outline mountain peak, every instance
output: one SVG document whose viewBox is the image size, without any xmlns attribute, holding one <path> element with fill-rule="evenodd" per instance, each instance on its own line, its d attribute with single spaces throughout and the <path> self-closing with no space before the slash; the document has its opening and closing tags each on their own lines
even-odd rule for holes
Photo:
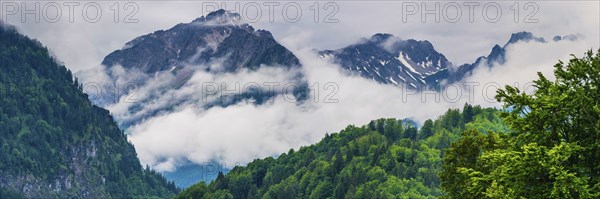
<svg viewBox="0 0 600 199">
<path fill-rule="evenodd" d="M 553 38 L 553 41 L 560 41 L 562 40 L 575 41 L 583 37 L 583 35 L 579 34 L 570 34 L 568 35 L 562 36 L 558 35 Z"/>
<path fill-rule="evenodd" d="M 120 65 L 127 69 L 135 68 L 148 74 L 153 74 L 157 72 L 179 70 L 186 66 L 191 65 L 209 67 L 215 65 L 210 63 L 220 58 L 224 58 L 223 67 L 218 69 L 206 68 L 206 70 L 216 72 L 220 71 L 229 72 L 234 72 L 242 68 L 256 69 L 261 65 L 275 66 L 273 65 L 294 67 L 300 65 L 298 60 L 289 50 L 277 43 L 271 33 L 266 30 L 256 30 L 251 26 L 243 21 L 239 14 L 221 9 L 198 18 L 189 23 L 181 23 L 168 30 L 160 30 L 150 34 L 139 37 L 129 42 L 121 49 L 110 54 L 103 60 L 102 65 L 109 66 Z"/>
<path fill-rule="evenodd" d="M 227 11 L 223 9 L 220 9 L 215 11 L 211 12 L 205 16 L 200 17 L 194 20 L 193 23 L 207 23 L 210 25 L 228 25 L 226 24 L 233 25 L 241 25 L 246 24 L 242 19 L 242 17 L 237 13 L 229 11 Z"/>
<path fill-rule="evenodd" d="M 357 74 L 365 78 L 374 80 L 381 83 L 414 88 L 430 84 L 436 84 L 436 82 L 429 82 L 430 76 L 442 75 L 451 64 L 442 54 L 436 51 L 431 43 L 425 40 L 419 41 L 412 39 L 403 40 L 390 34 L 378 33 L 372 36 L 368 39 L 363 39 L 357 44 L 353 44 L 341 49 L 335 50 L 325 50 L 320 52 L 321 57 L 335 57 L 334 62 L 338 64 L 350 73 Z"/>
<path fill-rule="evenodd" d="M 5 21 L 0 20 L 0 29 L 7 30 L 12 30 L 16 31 L 16 27 L 4 22 Z"/>
<path fill-rule="evenodd" d="M 372 41 L 378 43 L 386 40 L 392 37 L 395 37 L 391 34 L 383 33 L 377 33 L 373 35 L 370 39 Z"/>
<path fill-rule="evenodd" d="M 540 37 L 536 37 L 530 32 L 523 31 L 521 32 L 513 33 L 510 38 L 506 45 L 516 43 L 520 41 L 525 41 L 525 42 L 529 41 L 544 42 L 546 41 L 544 39 Z"/>
<path fill-rule="evenodd" d="M 227 11 L 223 9 L 220 9 L 209 13 L 206 17 L 208 20 L 213 19 L 219 17 L 240 17 L 240 15 L 238 13 Z"/>
</svg>

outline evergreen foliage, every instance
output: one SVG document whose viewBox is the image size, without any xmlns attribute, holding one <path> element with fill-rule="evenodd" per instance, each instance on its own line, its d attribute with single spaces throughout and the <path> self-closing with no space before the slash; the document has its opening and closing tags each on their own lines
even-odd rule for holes
<svg viewBox="0 0 600 199">
<path fill-rule="evenodd" d="M 244 167 L 235 167 L 226 175 L 220 174 L 211 184 L 199 183 L 181 192 L 176 198 L 186 199 L 191 198 L 435 198 L 444 194 L 439 187 L 441 182 L 438 176 L 443 162 L 443 150 L 448 147 L 452 141 L 458 140 L 460 133 L 465 129 L 495 129 L 502 130 L 504 126 L 499 118 L 499 112 L 494 109 L 483 109 L 478 106 L 465 105 L 471 112 L 452 109 L 435 121 L 428 120 L 419 131 L 410 121 L 391 119 L 377 119 L 361 127 L 349 126 L 340 132 L 326 135 L 319 143 L 282 154 L 276 158 L 257 159 Z M 465 123 L 465 118 L 469 118 L 470 122 Z"/>
<path fill-rule="evenodd" d="M 119 198 L 144 197 L 169 197 L 178 191 L 173 182 L 168 182 L 157 172 L 142 168 L 132 144 L 127 141 L 127 137 L 117 126 L 109 112 L 92 104 L 82 90 L 82 86 L 66 67 L 59 64 L 40 43 L 20 34 L 11 27 L 0 24 L 0 188 L 0 196 L 12 197 L 19 195 L 37 198 L 108 197 Z"/>
</svg>

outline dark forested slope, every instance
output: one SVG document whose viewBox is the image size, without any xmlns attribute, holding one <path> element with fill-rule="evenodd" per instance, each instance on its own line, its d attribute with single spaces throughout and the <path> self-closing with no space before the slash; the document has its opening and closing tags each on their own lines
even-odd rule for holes
<svg viewBox="0 0 600 199">
<path fill-rule="evenodd" d="M 178 191 L 173 184 L 168 182 L 159 174 L 141 166 L 133 146 L 127 140 L 126 136 L 117 126 L 108 111 L 93 105 L 82 91 L 82 87 L 67 68 L 59 64 L 40 43 L 21 35 L 11 27 L 0 23 L 0 198 L 7 197 L 12 198 L 22 196 L 33 198 L 84 198 L 169 197 Z"/>
<path fill-rule="evenodd" d="M 283 154 L 276 158 L 268 158 L 254 161 L 243 167 L 236 167 L 226 175 L 221 174 L 209 186 L 203 183 L 197 184 L 179 194 L 177 198 L 332 198 L 392 198 L 396 197 L 419 198 L 430 198 L 442 195 L 438 174 L 441 170 L 443 150 L 450 146 L 451 142 L 457 140 L 464 129 L 507 131 L 499 118 L 499 112 L 494 109 L 486 109 L 466 105 L 463 111 L 450 110 L 435 121 L 427 120 L 419 130 L 408 121 L 393 119 L 379 119 L 361 127 L 349 126 L 340 132 L 325 136 L 319 143 Z"/>
</svg>

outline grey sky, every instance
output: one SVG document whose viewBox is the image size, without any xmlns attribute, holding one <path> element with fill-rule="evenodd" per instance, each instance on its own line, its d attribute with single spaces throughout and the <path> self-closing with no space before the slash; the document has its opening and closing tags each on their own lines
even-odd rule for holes
<svg viewBox="0 0 600 199">
<path fill-rule="evenodd" d="M 431 41 L 438 51 L 446 55 L 455 65 L 473 61 L 476 57 L 487 54 L 494 44 L 504 44 L 512 32 L 529 31 L 549 39 L 556 35 L 574 34 L 580 33 L 587 37 L 591 48 L 598 48 L 600 39 L 600 3 L 596 1 L 482 1 L 459 1 L 455 3 L 446 1 L 349 1 L 343 2 L 313 1 L 288 1 L 284 2 L 266 1 L 228 1 L 224 3 L 217 1 L 143 1 L 139 2 L 121 1 L 40 1 L 38 12 L 40 23 L 35 22 L 36 15 L 30 14 L 23 15 L 25 9 L 33 10 L 36 1 L 29 1 L 25 4 L 19 1 L 1 1 L 0 18 L 18 27 L 24 33 L 39 40 L 46 45 L 70 68 L 75 71 L 92 67 L 100 63 L 103 57 L 115 50 L 120 48 L 128 41 L 138 36 L 162 29 L 167 29 L 179 23 L 186 23 L 207 13 L 217 5 L 229 10 L 236 10 L 256 28 L 270 30 L 278 40 L 293 37 L 302 37 L 304 46 L 319 49 L 334 49 L 342 47 L 379 32 L 391 33 L 402 38 L 411 38 Z M 435 9 L 436 4 L 440 4 L 437 12 L 440 19 L 439 23 L 435 22 L 435 14 L 427 14 L 423 23 L 421 14 L 426 10 Z M 101 10 L 101 16 L 98 22 L 90 23 L 96 16 L 97 4 Z M 55 23 L 50 22 L 56 18 L 56 4 L 60 10 L 61 16 Z M 318 23 L 315 23 L 315 4 L 319 5 Z M 501 11 L 498 21 L 494 21 L 498 5 Z M 115 11 L 118 6 L 119 14 L 115 24 Z M 127 15 L 132 14 L 129 21 L 134 23 L 125 23 Z M 301 8 L 302 15 L 297 15 L 296 8 Z M 519 11 L 516 24 L 515 19 L 517 7 Z M 461 14 L 459 19 L 455 19 L 459 9 Z M 69 18 L 72 7 L 72 24 Z M 411 12 L 412 8 L 418 8 L 417 12 Z M 256 15 L 257 10 L 261 11 L 261 16 Z M 16 5 L 18 10 L 11 12 Z M 274 12 L 270 16 L 271 6 Z M 88 15 L 82 15 L 86 9 Z"/>
</svg>

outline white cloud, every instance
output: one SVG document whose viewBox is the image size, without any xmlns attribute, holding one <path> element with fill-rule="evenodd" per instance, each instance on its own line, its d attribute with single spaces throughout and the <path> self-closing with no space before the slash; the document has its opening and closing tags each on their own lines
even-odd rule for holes
<svg viewBox="0 0 600 199">
<path fill-rule="evenodd" d="M 327 63 L 319 58 L 308 48 L 293 51 L 301 60 L 307 80 L 319 94 L 317 98 L 311 98 L 303 104 L 290 103 L 280 96 L 275 98 L 274 102 L 261 105 L 242 103 L 224 108 L 217 107 L 205 110 L 189 105 L 175 111 L 152 118 L 128 129 L 131 134 L 130 139 L 135 145 L 142 162 L 153 166 L 158 169 L 171 170 L 177 164 L 188 160 L 197 163 L 214 161 L 223 162 L 227 165 L 244 164 L 256 158 L 279 154 L 293 148 L 315 143 L 327 132 L 336 132 L 350 124 L 362 125 L 373 119 L 384 117 L 402 118 L 407 117 L 420 121 L 442 113 L 449 107 L 460 107 L 465 102 L 449 103 L 437 102 L 431 100 L 421 103 L 421 95 L 404 95 L 402 90 L 394 86 L 384 85 L 358 77 L 349 77 L 342 74 L 338 66 Z M 244 79 L 264 81 L 264 77 L 252 78 L 257 74 L 247 73 L 237 73 L 234 78 L 218 77 L 209 81 L 222 81 L 230 83 Z M 332 93 L 333 86 L 325 90 L 325 85 L 330 82 L 335 84 L 339 90 L 332 99 L 340 100 L 336 103 L 324 103 L 326 96 Z"/>
<path fill-rule="evenodd" d="M 440 101 L 435 100 L 436 92 L 418 93 L 408 93 L 397 87 L 379 84 L 363 78 L 343 75 L 338 66 L 330 64 L 318 58 L 307 46 L 294 38 L 306 39 L 307 35 L 282 39 L 283 44 L 290 47 L 302 63 L 309 84 L 320 83 L 318 103 L 310 100 L 300 105 L 288 102 L 278 96 L 272 104 L 256 105 L 249 103 L 242 103 L 225 108 L 215 108 L 203 110 L 190 106 L 150 119 L 129 129 L 131 133 L 130 139 L 135 145 L 142 162 L 160 170 L 173 170 L 179 163 L 190 161 L 197 163 L 203 163 L 213 161 L 222 162 L 226 165 L 244 164 L 256 158 L 277 155 L 293 148 L 311 144 L 321 139 L 326 132 L 337 132 L 349 124 L 362 125 L 373 119 L 382 118 L 411 118 L 419 122 L 436 117 L 450 108 L 459 108 L 469 100 L 469 94 L 474 96 L 472 103 L 498 107 L 499 103 L 489 102 L 495 94 L 495 86 L 483 91 L 483 86 L 489 83 L 510 84 L 518 82 L 522 85 L 536 78 L 536 71 L 542 71 L 549 75 L 558 59 L 568 59 L 569 53 L 582 54 L 588 48 L 585 41 L 571 42 L 567 41 L 543 43 L 528 42 L 518 43 L 507 49 L 507 63 L 496 66 L 491 70 L 481 66 L 467 81 L 480 83 L 473 94 L 463 87 L 461 99 L 453 101 L 446 99 L 444 94 L 438 94 Z M 340 90 L 334 95 L 339 103 L 323 103 L 323 98 L 331 91 L 323 89 L 324 83 L 334 82 Z M 238 73 L 234 79 L 242 79 L 253 74 Z M 448 89 L 447 95 L 452 97 L 456 94 L 453 89 Z M 214 78 L 210 81 L 231 81 L 224 78 Z M 262 77 L 253 80 L 261 80 Z"/>
<path fill-rule="evenodd" d="M 592 50 L 589 45 L 589 40 L 581 39 L 576 41 L 563 40 L 558 42 L 550 41 L 548 43 L 530 42 L 521 42 L 508 46 L 506 53 L 506 62 L 502 65 L 497 64 L 491 68 L 484 66 L 480 66 L 474 71 L 472 76 L 465 78 L 466 82 L 478 82 L 482 85 L 475 90 L 479 92 L 475 95 L 482 96 L 475 99 L 482 99 L 475 102 L 484 106 L 497 106 L 498 104 L 494 102 L 496 100 L 489 100 L 490 97 L 483 97 L 483 95 L 492 96 L 496 93 L 496 85 L 500 85 L 503 89 L 505 85 L 510 85 L 518 87 L 521 91 L 533 92 L 532 81 L 538 78 L 537 72 L 540 72 L 549 79 L 554 79 L 553 73 L 555 64 L 560 60 L 566 63 L 571 59 L 571 54 L 580 57 L 584 55 L 588 50 Z M 482 89 L 487 83 L 488 89 Z"/>
<path fill-rule="evenodd" d="M 257 23 L 251 23 L 254 27 L 271 31 L 278 41 L 293 51 L 301 60 L 309 84 L 319 83 L 319 103 L 310 101 L 301 105 L 290 103 L 279 97 L 272 103 L 261 105 L 242 103 L 224 108 L 216 107 L 205 111 L 193 103 L 182 103 L 173 108 L 127 129 L 142 162 L 160 170 L 173 170 L 181 161 L 189 160 L 198 163 L 216 160 L 232 165 L 236 162 L 245 163 L 255 158 L 274 155 L 318 141 L 327 132 L 336 132 L 350 124 L 362 125 L 373 119 L 384 117 L 402 118 L 407 117 L 420 121 L 441 115 L 447 108 L 461 107 L 468 98 L 463 90 L 463 97 L 455 103 L 434 100 L 435 93 L 420 94 L 408 93 L 396 87 L 378 84 L 362 78 L 342 75 L 338 67 L 320 60 L 312 53 L 312 49 L 334 49 L 342 47 L 378 32 L 391 33 L 404 39 L 428 40 L 454 64 L 472 62 L 476 57 L 487 54 L 494 44 L 504 44 L 512 32 L 530 31 L 549 40 L 552 36 L 580 33 L 586 36 L 586 40 L 579 42 L 551 42 L 547 44 L 525 43 L 515 45 L 508 49 L 507 62 L 488 71 L 483 67 L 467 80 L 484 84 L 488 82 L 509 83 L 534 80 L 536 71 L 543 71 L 548 74 L 558 59 L 567 59 L 569 53 L 580 54 L 587 49 L 600 47 L 599 29 L 600 23 L 599 2 L 588 1 L 538 2 L 537 23 L 514 23 L 509 7 L 513 2 L 500 2 L 503 8 L 504 17 L 497 23 L 482 22 L 481 13 L 477 13 L 474 24 L 462 19 L 459 23 L 447 23 L 421 22 L 419 17 L 409 19 L 407 23 L 402 22 L 401 2 L 386 1 L 382 2 L 355 1 L 351 2 L 338 2 L 339 10 L 335 16 L 339 23 L 321 23 L 328 10 L 321 10 L 319 24 L 313 21 L 313 14 L 309 8 L 314 2 L 300 2 L 303 12 L 301 21 L 294 23 L 284 21 L 279 8 L 273 23 L 266 19 L 267 10 L 263 8 L 263 19 Z M 207 13 L 202 11 L 200 2 L 186 1 L 145 1 L 137 3 L 140 9 L 136 16 L 138 23 L 115 23 L 111 17 L 109 7 L 115 2 L 101 2 L 105 15 L 99 23 L 86 23 L 77 15 L 75 24 L 62 19 L 59 23 L 21 23 L 18 17 L 5 19 L 16 26 L 24 33 L 39 40 L 50 48 L 70 69 L 77 71 L 97 66 L 106 55 L 136 37 L 161 29 L 167 29 L 178 23 L 187 22 Z M 174 79 L 169 73 L 163 74 L 140 89 L 136 98 L 146 100 L 141 114 L 171 106 L 179 99 L 200 99 L 203 82 L 222 82 L 285 81 L 290 78 L 285 72 L 274 70 L 247 71 L 234 74 L 216 75 L 199 72 L 195 74 L 190 82 L 179 89 L 168 91 L 157 96 L 152 94 Z M 120 119 L 140 117 L 127 111 L 133 104 L 118 103 L 108 108 Z M 339 103 L 323 103 L 323 98 L 332 90 L 324 90 L 322 86 L 331 81 L 338 85 L 339 91 L 335 96 Z M 92 72 L 77 74 L 83 79 L 106 83 L 105 69 L 99 68 Z M 116 67 L 111 72 L 128 78 L 117 80 L 123 84 L 137 77 Z M 493 106 L 498 104 L 486 102 L 481 93 L 473 93 L 475 103 Z M 526 15 L 526 10 L 521 9 L 520 19 Z M 161 16 L 155 13 L 169 13 Z"/>
</svg>

